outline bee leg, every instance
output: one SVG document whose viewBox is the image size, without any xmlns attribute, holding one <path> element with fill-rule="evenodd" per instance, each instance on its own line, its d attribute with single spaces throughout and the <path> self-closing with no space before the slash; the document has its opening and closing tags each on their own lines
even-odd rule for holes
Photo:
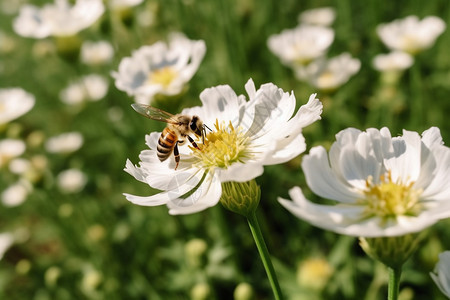
<svg viewBox="0 0 450 300">
<path fill-rule="evenodd" d="M 202 130 L 202 142 L 204 145 L 204 142 L 206 134 L 206 127 L 209 131 L 213 131 L 205 124 L 204 123 Z"/>
<path fill-rule="evenodd" d="M 194 140 L 188 135 L 187 136 L 187 137 L 189 141 L 192 145 L 194 147 L 199 150 L 200 150 L 198 146 Z"/>
<path fill-rule="evenodd" d="M 180 158 L 178 147 L 178 141 L 177 141 L 174 147 L 174 155 L 176 164 L 175 169 L 176 170 L 179 164 Z"/>
</svg>

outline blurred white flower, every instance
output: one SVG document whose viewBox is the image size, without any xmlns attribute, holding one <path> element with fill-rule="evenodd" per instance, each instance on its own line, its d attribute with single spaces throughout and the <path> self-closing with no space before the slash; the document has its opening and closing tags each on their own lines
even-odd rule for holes
<svg viewBox="0 0 450 300">
<path fill-rule="evenodd" d="M 439 256 L 439 261 L 436 265 L 434 270 L 435 271 L 430 273 L 430 275 L 443 294 L 445 294 L 449 299 L 450 297 L 450 251 L 444 251 L 446 252 L 442 252 Z"/>
<path fill-rule="evenodd" d="M 268 40 L 268 47 L 275 55 L 279 57 L 282 63 L 291 67 L 305 65 L 317 58 L 325 54 L 332 43 L 334 39 L 334 32 L 332 29 L 318 26 L 306 25 L 300 25 L 293 29 L 285 29 L 279 34 L 271 35 Z"/>
<path fill-rule="evenodd" d="M 109 86 L 108 80 L 104 77 L 100 75 L 92 74 L 83 77 L 77 81 L 73 82 L 68 86 L 60 92 L 60 97 L 61 101 L 67 104 L 72 105 L 76 105 L 88 100 L 93 101 L 97 101 L 102 99 L 106 96 Z"/>
<path fill-rule="evenodd" d="M 154 96 L 158 94 L 167 95 L 176 95 L 181 93 L 186 84 L 193 76 L 197 70 L 206 52 L 206 47 L 204 41 L 200 40 L 196 41 L 190 40 L 180 33 L 171 35 L 169 45 L 161 41 L 149 46 L 144 46 L 133 52 L 132 56 L 123 58 L 119 65 L 119 71 L 111 73 L 115 80 L 116 87 L 120 90 L 126 91 L 128 95 L 135 96 L 135 100 L 140 103 L 149 104 Z"/>
<path fill-rule="evenodd" d="M 32 186 L 29 181 L 24 179 L 20 179 L 20 180 L 8 187 L 2 192 L 1 196 L 1 200 L 4 206 L 12 207 L 20 205 L 24 202 L 29 194 L 32 190 Z"/>
<path fill-rule="evenodd" d="M 51 153 L 68 153 L 73 152 L 79 149 L 83 144 L 83 136 L 78 132 L 71 132 L 67 133 L 61 134 L 60 135 L 52 137 L 48 139 L 45 145 L 46 150 Z"/>
<path fill-rule="evenodd" d="M 205 89 L 200 96 L 203 106 L 183 110 L 182 114 L 198 116 L 212 131 L 207 130 L 203 144 L 201 136 L 196 138 L 199 149 L 189 146 L 180 146 L 179 150 L 181 158 L 179 166 L 175 171 L 176 164 L 172 155 L 166 160 L 162 162 L 158 159 L 157 148 L 160 132 L 154 132 L 146 136 L 146 143 L 150 149 L 142 151 L 140 155 L 141 162 L 137 167 L 127 160 L 125 171 L 141 181 L 162 192 L 153 196 L 143 197 L 125 194 L 126 198 L 133 203 L 146 206 L 167 205 L 171 214 L 187 214 L 200 211 L 216 204 L 220 199 L 222 192 L 221 182 L 247 182 L 262 174 L 264 165 L 279 164 L 290 160 L 304 151 L 306 146 L 301 129 L 319 119 L 322 111 L 322 103 L 311 94 L 308 103 L 304 105 L 294 114 L 296 103 L 295 95 L 284 92 L 272 83 L 264 84 L 257 91 L 251 78 L 244 86 L 251 100 L 247 101 L 243 95 L 239 96 L 227 85 Z"/>
<path fill-rule="evenodd" d="M 361 63 L 358 59 L 354 58 L 353 59 L 349 53 L 343 53 L 330 59 L 322 58 L 312 62 L 305 67 L 300 67 L 295 69 L 297 78 L 309 82 L 314 87 L 324 91 L 333 91 L 345 83 L 355 74 L 360 70 Z"/>
<path fill-rule="evenodd" d="M 31 94 L 27 92 L 20 88 L 5 88 L 0 90 L 0 125 L 7 123 L 21 116 L 29 111 L 34 106 L 35 102 L 35 97 Z"/>
<path fill-rule="evenodd" d="M 395 72 L 402 71 L 411 67 L 414 62 L 414 58 L 409 54 L 404 52 L 398 51 L 394 51 L 388 54 L 380 54 L 374 57 L 373 61 L 373 65 L 375 69 L 381 72 Z"/>
<path fill-rule="evenodd" d="M 0 140 L 0 167 L 4 166 L 9 163 L 12 159 L 17 157 L 21 155 L 25 152 L 26 146 L 24 141 L 16 139 L 2 139 L 4 140 Z"/>
<path fill-rule="evenodd" d="M 123 9 L 139 5 L 140 4 L 144 1 L 142 0 L 109 0 L 109 4 L 112 9 Z"/>
<path fill-rule="evenodd" d="M 55 0 L 54 4 L 47 4 L 40 8 L 33 5 L 26 4 L 22 6 L 19 15 L 13 22 L 13 27 L 16 33 L 22 36 L 40 39 L 52 36 L 71 36 L 76 34 L 80 31 L 90 26 L 98 20 L 104 12 L 105 9 L 102 0 L 77 0 L 73 6 L 68 0 Z"/>
<path fill-rule="evenodd" d="M 79 192 L 83 189 L 87 182 L 87 178 L 85 174 L 81 171 L 77 169 L 68 169 L 58 174 L 57 179 L 57 184 L 60 190 L 65 193 L 75 193 Z"/>
<path fill-rule="evenodd" d="M 396 20 L 390 23 L 377 25 L 377 34 L 385 45 L 392 50 L 397 50 L 414 54 L 418 53 L 433 46 L 437 38 L 442 34 L 446 27 L 445 22 L 440 18 L 433 16 L 429 16 L 420 21 L 417 16 L 409 16 L 405 18 Z"/>
<path fill-rule="evenodd" d="M 15 174 L 20 175 L 25 173 L 31 169 L 31 164 L 29 160 L 21 158 L 16 158 L 12 160 L 11 160 L 9 164 L 9 169 L 11 173 Z M 1 166 L 1 162 L 0 164 Z"/>
<path fill-rule="evenodd" d="M 14 241 L 14 236 L 10 233 L 1 233 L 0 236 L 0 260 L 1 260 L 8 249 L 13 245 Z"/>
<path fill-rule="evenodd" d="M 299 15 L 298 20 L 300 23 L 321 26 L 331 26 L 334 21 L 336 17 L 336 13 L 334 8 L 330 7 L 320 7 L 322 8 L 318 8 L 307 10 L 303 12 Z"/>
<path fill-rule="evenodd" d="M 336 142 L 331 146 L 328 157 L 325 149 L 320 146 L 312 148 L 309 155 L 303 157 L 302 168 L 306 177 L 307 184 L 314 193 L 322 197 L 336 201 L 337 205 L 321 205 L 310 202 L 303 195 L 299 187 L 295 187 L 288 192 L 294 201 L 279 199 L 282 205 L 299 218 L 303 219 L 316 226 L 342 234 L 361 237 L 386 237 L 399 236 L 421 231 L 439 221 L 450 216 L 450 149 L 444 145 L 438 128 L 434 127 L 424 131 L 421 138 L 416 132 L 403 130 L 403 136 L 392 138 L 388 128 L 376 129 L 370 128 L 364 132 L 350 127 L 336 134 Z"/>
<path fill-rule="evenodd" d="M 137 20 L 138 24 L 142 27 L 149 27 L 153 24 L 154 24 L 156 17 L 156 13 L 153 11 L 149 9 L 145 9 L 143 10 L 139 10 L 137 14 Z"/>
<path fill-rule="evenodd" d="M 110 63 L 114 55 L 114 49 L 110 42 L 105 40 L 100 41 L 84 41 L 81 47 L 80 57 L 82 62 L 88 65 L 92 66 L 105 64 Z"/>
</svg>

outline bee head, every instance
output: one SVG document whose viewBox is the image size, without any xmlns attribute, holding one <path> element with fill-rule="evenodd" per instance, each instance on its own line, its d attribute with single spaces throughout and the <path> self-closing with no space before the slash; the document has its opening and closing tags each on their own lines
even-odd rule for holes
<svg viewBox="0 0 450 300">
<path fill-rule="evenodd" d="M 189 125 L 190 129 L 194 134 L 198 136 L 202 136 L 203 124 L 203 123 L 199 118 L 198 116 L 193 116 L 191 121 Z"/>
</svg>

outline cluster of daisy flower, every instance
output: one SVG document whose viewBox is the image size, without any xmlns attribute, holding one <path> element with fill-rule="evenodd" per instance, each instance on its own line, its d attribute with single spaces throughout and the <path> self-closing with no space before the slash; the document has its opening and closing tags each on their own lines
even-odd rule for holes
<svg viewBox="0 0 450 300">
<path fill-rule="evenodd" d="M 342 234 L 360 237 L 363 248 L 371 255 L 378 250 L 373 240 L 379 238 L 389 240 L 419 232 L 441 220 L 450 217 L 450 185 L 447 179 L 450 174 L 450 150 L 444 144 L 438 128 L 433 127 L 420 134 L 405 129 L 402 136 L 393 138 L 388 128 L 360 130 L 349 128 L 338 133 L 328 153 L 323 146 L 315 146 L 303 158 L 302 166 L 309 188 L 321 197 L 335 201 L 336 205 L 320 205 L 307 200 L 298 186 L 289 191 L 292 201 L 279 198 L 280 203 L 290 212 L 316 226 Z M 314 93 L 295 113 L 296 98 L 293 94 L 286 92 L 271 83 L 263 84 L 257 89 L 251 79 L 244 85 L 249 98 L 236 94 L 230 86 L 223 85 L 205 89 L 200 95 L 202 106 L 184 109 L 180 114 L 198 116 L 208 127 L 203 138 L 195 140 L 201 147 L 180 147 L 181 160 L 177 169 L 172 158 L 161 162 L 158 158 L 158 143 L 161 133 L 154 132 L 145 137 L 148 149 L 141 152 L 139 165 L 133 165 L 128 159 L 125 170 L 138 180 L 162 192 L 149 196 L 124 195 L 135 204 L 147 206 L 167 205 L 171 214 L 189 214 L 208 208 L 229 196 L 229 182 L 243 183 L 249 182 L 263 173 L 263 166 L 287 162 L 307 149 L 301 129 L 320 119 L 322 105 Z M 268 39 L 269 49 L 280 58 L 282 63 L 292 68 L 299 79 L 307 81 L 320 91 L 333 91 L 343 84 L 360 69 L 360 61 L 346 52 L 332 59 L 324 58 L 334 38 L 334 31 L 328 27 L 335 19 L 333 8 L 323 8 L 301 14 L 299 18 L 300 24 Z M 205 50 L 203 41 L 189 42 L 184 38 L 171 41 L 170 47 L 160 43 L 143 47 L 121 62 L 118 73 L 113 73 L 118 88 L 135 97 L 137 102 L 148 104 L 156 93 L 170 95 L 179 93 L 198 67 Z M 438 18 L 432 17 L 419 22 L 415 16 L 379 26 L 377 31 L 384 43 L 395 52 L 373 58 L 375 69 L 382 71 L 398 71 L 409 67 L 414 60 L 408 53 L 415 53 L 430 46 L 444 28 Z M 449 275 L 439 266 L 435 280 Z M 251 193 L 247 186 L 240 186 L 239 191 Z M 405 243 L 407 249 L 414 249 L 416 243 Z M 389 266 L 391 261 L 383 257 L 378 258 Z M 409 32 L 422 32 L 418 37 Z M 185 47 L 176 47 L 185 42 Z"/>
<path fill-rule="evenodd" d="M 354 58 L 346 52 L 332 58 L 327 58 L 326 55 L 335 38 L 335 33 L 331 26 L 336 18 L 336 14 L 334 9 L 330 7 L 325 7 L 306 11 L 299 15 L 297 28 L 289 29 L 285 29 L 281 33 L 270 36 L 267 43 L 270 50 L 280 59 L 282 63 L 293 69 L 295 75 L 299 80 L 307 82 L 316 89 L 322 92 L 326 91 L 329 92 L 333 91 L 345 83 L 355 74 L 359 71 L 361 63 L 358 59 Z"/>
<path fill-rule="evenodd" d="M 439 129 L 433 126 L 421 133 L 405 130 L 401 136 L 393 136 L 387 127 L 379 129 L 369 128 L 364 131 L 351 127 L 336 133 L 336 140 L 327 151 L 323 146 L 312 147 L 301 163 L 308 187 L 318 196 L 333 201 L 333 205 L 318 204 L 306 199 L 300 187 L 293 187 L 289 192 L 291 200 L 279 198 L 279 203 L 295 216 L 315 226 L 341 234 L 358 237 L 364 250 L 390 267 L 401 265 L 417 246 L 417 239 L 411 237 L 450 215 L 450 149 L 445 146 Z M 183 109 L 179 115 L 195 116 L 203 122 L 200 135 L 188 121 L 186 131 L 192 141 L 182 144 L 186 134 L 175 133 L 181 145 L 169 159 L 161 161 L 158 157 L 164 139 L 161 132 L 153 132 L 144 137 L 148 148 L 140 153 L 138 165 L 126 160 L 125 171 L 135 178 L 160 192 L 150 196 L 124 195 L 130 202 L 145 206 L 167 205 L 170 214 L 190 214 L 204 210 L 220 202 L 238 212 L 245 208 L 245 216 L 259 204 L 260 191 L 254 180 L 263 174 L 265 166 L 285 163 L 297 157 L 307 149 L 302 129 L 321 119 L 323 107 L 316 94 L 311 94 L 296 111 L 298 101 L 293 92 L 287 92 L 271 82 L 258 86 L 250 79 L 243 85 L 247 95 L 239 95 L 227 84 L 207 88 L 199 95 L 201 106 Z M 111 72 L 116 88 L 128 94 L 137 104 L 150 105 L 159 97 L 174 97 L 184 94 L 206 55 L 206 43 L 202 40 L 192 40 L 181 33 L 174 33 L 166 40 L 143 46 L 121 59 L 117 71 Z M 333 92 L 360 70 L 361 62 L 346 52 L 329 59 L 327 54 L 335 38 L 335 32 L 331 27 L 336 17 L 335 9 L 328 7 L 304 12 L 298 18 L 299 26 L 268 37 L 267 46 L 284 64 L 292 69 L 297 79 L 307 82 L 320 92 Z M 44 6 L 24 5 L 12 25 L 16 33 L 27 38 L 65 40 L 56 51 L 76 53 L 78 61 L 94 70 L 111 66 L 115 53 L 113 45 L 104 40 L 78 42 L 78 33 L 96 24 L 106 10 L 102 0 L 76 0 L 74 4 L 67 0 L 57 0 Z M 377 71 L 399 73 L 414 64 L 413 56 L 432 46 L 445 29 L 445 23 L 437 17 L 418 18 L 412 16 L 377 27 L 376 31 L 382 42 L 393 52 L 374 57 L 373 66 Z M 22 204 L 48 165 L 46 155 L 25 158 L 27 144 L 18 138 L 0 139 L 0 167 L 19 179 L 0 193 L 3 206 L 14 206 Z M 94 72 L 72 80 L 58 94 L 64 104 L 81 108 L 89 101 L 99 101 L 108 94 L 110 80 Z M 10 123 L 32 109 L 36 101 L 34 96 L 19 88 L 0 89 L 0 128 L 12 136 Z M 27 139 L 33 145 L 43 145 L 48 155 L 66 155 L 77 151 L 83 146 L 84 138 L 78 131 L 60 133 L 47 139 L 38 133 Z M 67 168 L 56 176 L 57 185 L 64 194 L 81 192 L 89 180 L 79 168 Z M 449 252 L 443 252 L 432 276 L 443 293 L 450 297 Z M 142 0 L 127 1 L 108 1 L 110 9 L 126 18 L 128 8 L 141 4 Z M 14 241 L 12 234 L 4 233 L 0 236 L 0 257 Z M 391 248 L 400 241 L 406 245 L 407 251 Z M 388 258 L 381 253 L 379 244 L 390 250 Z M 330 276 L 332 269 L 324 266 L 325 276 Z M 110 111 L 112 118 L 120 118 L 120 114 Z M 299 272 L 299 281 L 305 281 L 305 275 Z M 244 201 L 254 201 L 250 206 Z"/>
</svg>

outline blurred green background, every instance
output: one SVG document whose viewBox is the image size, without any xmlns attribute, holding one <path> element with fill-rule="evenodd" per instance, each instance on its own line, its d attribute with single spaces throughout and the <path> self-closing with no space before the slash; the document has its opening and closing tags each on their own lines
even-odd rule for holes
<svg viewBox="0 0 450 300">
<path fill-rule="evenodd" d="M 143 118 L 131 109 L 132 98 L 115 88 L 110 72 L 116 70 L 120 60 L 141 46 L 165 39 L 171 31 L 181 31 L 192 39 L 203 39 L 207 46 L 207 53 L 187 92 L 179 99 L 157 105 L 175 114 L 184 107 L 200 105 L 198 96 L 204 88 L 228 83 L 238 94 L 244 93 L 244 83 L 252 77 L 256 85 L 272 82 L 287 91 L 294 91 L 300 107 L 315 89 L 294 79 L 293 71 L 283 65 L 267 48 L 267 37 L 296 26 L 298 14 L 306 9 L 327 6 L 336 8 L 337 18 L 333 25 L 336 35 L 328 56 L 333 56 L 347 51 L 362 61 L 360 71 L 333 94 L 317 94 L 324 103 L 322 119 L 304 130 L 308 148 L 317 145 L 330 146 L 336 133 L 345 128 L 389 127 L 393 137 L 405 129 L 421 132 L 432 126 L 438 126 L 446 143 L 450 143 L 450 123 L 447 118 L 450 111 L 450 29 L 444 32 L 433 47 L 416 56 L 415 65 L 405 72 L 398 86 L 385 87 L 371 64 L 374 55 L 389 52 L 376 35 L 376 25 L 411 15 L 424 16 L 435 15 L 447 22 L 450 18 L 449 0 L 423 1 L 353 1 L 187 0 L 148 0 L 119 17 L 107 10 L 98 24 L 80 33 L 82 40 L 108 40 L 114 45 L 115 55 L 112 64 L 96 68 L 81 64 L 76 57 L 63 57 L 56 52 L 53 39 L 37 40 L 20 37 L 13 32 L 11 23 L 16 15 L 0 11 L 0 23 L 3 39 L 0 43 L 0 88 L 21 87 L 36 96 L 35 108 L 0 131 L 0 138 L 21 138 L 29 144 L 23 158 L 46 157 L 47 165 L 24 204 L 16 207 L 0 206 L 0 232 L 11 232 L 19 237 L 0 262 L 0 299 L 233 299 L 235 293 L 252 290 L 251 299 L 272 299 L 272 292 L 245 219 L 223 209 L 220 205 L 194 215 L 169 216 L 166 207 L 141 207 L 129 203 L 121 193 L 148 195 L 154 191 L 122 171 L 127 158 L 137 164 L 139 152 L 145 149 L 144 135 L 165 126 Z M 257 179 L 263 192 L 258 215 L 286 299 L 385 299 L 387 291 L 387 271 L 383 266 L 366 257 L 355 239 L 324 231 L 295 218 L 277 203 L 277 196 L 288 198 L 288 190 L 296 184 L 304 188 L 307 198 L 319 201 L 307 188 L 300 166 L 301 157 L 283 165 L 266 167 L 264 175 Z M 449 221 L 443 221 L 429 229 L 422 246 L 405 265 L 401 286 L 401 299 L 445 299 L 429 276 L 440 252 L 450 248 Z M 74 107 L 60 102 L 58 94 L 72 80 L 91 73 L 103 74 L 111 80 L 108 94 L 103 100 Z M 48 154 L 42 143 L 30 143 L 35 136 L 45 139 L 69 131 L 78 131 L 85 137 L 82 148 L 71 154 Z M 57 174 L 66 168 L 78 168 L 87 174 L 88 182 L 82 192 L 70 194 L 62 192 L 55 183 Z M 16 181 L 16 176 L 1 168 L 0 192 Z M 411 116 L 411 107 L 418 101 L 424 103 L 422 117 Z M 146 12 L 146 26 L 138 23 L 138 16 Z M 38 6 L 47 1 L 32 1 Z"/>
</svg>

